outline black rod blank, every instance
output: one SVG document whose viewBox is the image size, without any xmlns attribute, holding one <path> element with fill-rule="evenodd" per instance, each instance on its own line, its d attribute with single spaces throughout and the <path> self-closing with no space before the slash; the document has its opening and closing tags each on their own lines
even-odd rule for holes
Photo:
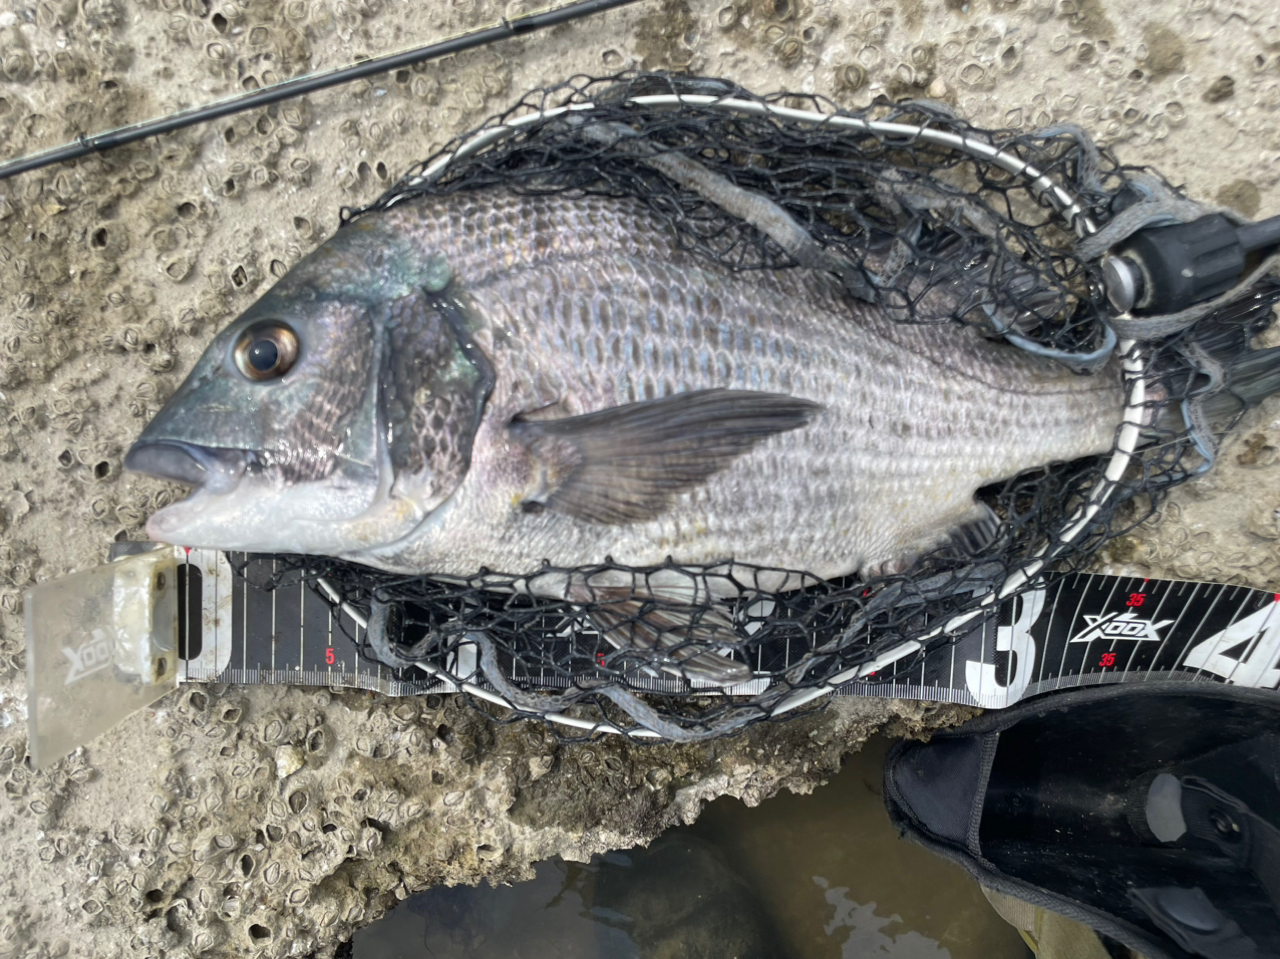
<svg viewBox="0 0 1280 959">
<path fill-rule="evenodd" d="M 281 81 L 264 88 L 209 104 L 89 136 L 81 136 L 74 142 L 26 156 L 0 163 L 0 179 L 66 161 L 232 114 L 265 106 L 291 98 L 550 27 L 632 3 L 638 0 L 576 0 L 559 7 L 510 19 L 504 18 L 499 24 L 425 46 L 360 62 L 349 66 Z"/>
</svg>

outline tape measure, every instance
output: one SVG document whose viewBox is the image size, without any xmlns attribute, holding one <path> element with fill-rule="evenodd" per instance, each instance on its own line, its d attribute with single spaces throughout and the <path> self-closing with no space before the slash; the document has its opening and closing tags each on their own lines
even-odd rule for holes
<svg viewBox="0 0 1280 959">
<path fill-rule="evenodd" d="M 34 586 L 25 594 L 31 756 L 41 769 L 183 682 L 308 685 L 373 690 L 392 696 L 459 691 L 506 704 L 479 673 L 475 643 L 459 642 L 447 662 L 398 671 L 361 654 L 365 632 L 361 614 L 302 581 L 266 588 L 281 570 L 272 558 L 124 542 L 112 548 L 113 563 Z M 1037 694 L 1073 686 L 1166 681 L 1210 681 L 1273 689 L 1280 687 L 1280 593 L 1237 586 L 1078 573 L 1023 592 L 945 641 L 922 650 L 910 642 L 851 673 L 847 683 L 801 690 L 772 709 L 775 716 L 830 693 L 940 701 L 998 709 Z M 771 673 L 793 664 L 770 661 L 768 670 L 754 680 L 719 692 L 755 695 L 768 688 Z M 636 688 L 657 693 L 689 690 L 672 678 L 637 677 Z M 548 718 L 593 732 L 625 731 L 558 713 Z M 652 739 L 657 733 L 639 728 L 626 734 Z M 522 674 L 519 686 L 538 685 Z"/>
<path fill-rule="evenodd" d="M 920 699 L 998 708 L 1047 691 L 1081 685 L 1169 680 L 1215 680 L 1262 688 L 1280 687 L 1280 593 L 1227 585 L 1075 573 L 1006 601 L 999 613 L 931 652 L 885 665 L 873 675 L 838 688 L 840 694 Z M 368 689 L 395 696 L 452 690 L 452 683 L 432 676 L 414 677 L 361 657 L 354 642 L 363 639 L 363 625 L 304 583 L 264 590 L 250 580 L 268 581 L 276 570 L 272 560 L 231 554 L 230 560 L 264 564 L 258 576 L 236 576 L 226 554 L 192 549 L 179 566 L 180 605 L 179 630 L 180 680 L 251 684 L 297 684 Z M 455 664 L 454 675 L 468 675 L 467 664 Z"/>
</svg>

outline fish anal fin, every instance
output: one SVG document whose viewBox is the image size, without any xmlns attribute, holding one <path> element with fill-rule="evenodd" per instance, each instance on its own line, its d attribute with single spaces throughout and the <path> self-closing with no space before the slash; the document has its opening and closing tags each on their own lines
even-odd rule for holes
<svg viewBox="0 0 1280 959">
<path fill-rule="evenodd" d="M 543 491 L 534 498 L 542 507 L 589 521 L 619 525 L 644 521 L 662 514 L 674 496 L 694 488 L 768 437 L 806 426 L 823 407 L 812 401 L 783 394 L 725 389 L 711 389 L 684 393 L 560 419 L 514 420 L 509 428 L 516 439 L 525 444 L 540 463 Z"/>
<path fill-rule="evenodd" d="M 973 560 L 988 553 L 1005 535 L 1003 522 L 990 506 L 980 501 L 974 501 L 969 509 L 960 512 L 960 520 L 940 537 L 935 530 L 886 558 L 866 563 L 859 568 L 859 575 L 866 579 L 901 575 L 911 568 L 922 556 L 940 551 L 942 555 L 961 560 Z"/>
<path fill-rule="evenodd" d="M 971 514 L 947 536 L 947 552 L 961 558 L 972 558 L 986 553 L 1004 534 L 1003 522 L 988 504 L 975 501 Z"/>
</svg>

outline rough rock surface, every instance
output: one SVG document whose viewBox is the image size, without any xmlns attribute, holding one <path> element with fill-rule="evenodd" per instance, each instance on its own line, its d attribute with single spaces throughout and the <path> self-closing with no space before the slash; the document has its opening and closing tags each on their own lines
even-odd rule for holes
<svg viewBox="0 0 1280 959">
<path fill-rule="evenodd" d="M 879 94 L 939 97 L 981 125 L 1032 128 L 1062 121 L 1082 124 L 1129 162 L 1151 164 L 1198 196 L 1258 217 L 1280 212 L 1280 16 L 1267 0 L 1159 2 L 1138 8 L 1099 0 L 916 0 L 869 4 L 847 0 L 650 0 L 611 14 L 0 183 L 0 767 L 5 868 L 0 875 L 0 957 L 290 955 L 325 949 L 426 883 L 514 878 L 551 853 L 574 857 L 646 840 L 723 792 L 755 802 L 780 788 L 809 790 L 876 726 L 892 719 L 901 731 L 952 720 L 958 711 L 903 703 L 851 702 L 709 746 L 643 748 L 616 741 L 562 747 L 538 725 L 500 725 L 452 700 L 390 701 L 369 695 L 286 688 L 185 688 L 43 774 L 26 768 L 21 593 L 29 584 L 103 561 L 111 539 L 138 536 L 143 518 L 180 492 L 121 472 L 122 453 L 219 327 L 336 227 L 338 206 L 369 201 L 401 170 L 530 88 L 582 72 L 598 75 L 638 66 L 723 74 L 759 91 L 784 87 L 819 92 L 856 106 Z M 521 11 L 482 0 L 422 4 L 384 0 L 8 0 L 0 10 L 0 144 L 12 156 L 313 70 L 459 33 Z M 1157 575 L 1280 584 L 1279 405 L 1256 411 L 1214 475 L 1177 492 L 1160 519 L 1114 545 L 1106 561 Z"/>
</svg>

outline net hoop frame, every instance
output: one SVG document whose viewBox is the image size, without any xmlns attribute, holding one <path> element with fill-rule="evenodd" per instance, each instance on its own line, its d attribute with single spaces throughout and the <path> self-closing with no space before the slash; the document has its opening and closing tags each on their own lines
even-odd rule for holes
<svg viewBox="0 0 1280 959">
<path fill-rule="evenodd" d="M 798 690 L 774 704 L 766 718 L 773 719 L 834 693 L 838 687 L 865 677 L 919 651 L 929 639 L 959 629 L 986 613 L 989 608 L 1027 586 L 1060 552 L 1084 532 L 1113 495 L 1137 450 L 1141 435 L 1141 417 L 1146 402 L 1148 353 L 1134 339 L 1120 338 L 1113 351 L 1120 359 L 1126 399 L 1120 414 L 1118 435 L 1107 465 L 1086 501 L 1068 519 L 1052 546 L 1042 546 L 1037 557 L 1011 572 L 1000 586 L 988 592 L 974 608 L 864 663 L 831 676 L 812 688 Z M 610 105 L 642 107 L 691 106 L 864 133 L 939 146 L 992 163 L 1015 178 L 1023 179 L 1034 194 L 1045 199 L 1067 226 L 1082 239 L 1099 231 L 1097 224 L 1084 211 L 1077 198 L 1037 166 L 987 140 L 970 135 L 963 136 L 926 125 L 869 119 L 842 113 L 824 113 L 734 97 L 673 93 L 627 97 Z M 450 153 L 403 183 L 408 188 L 437 180 L 451 166 L 526 128 L 569 113 L 588 113 L 600 107 L 594 100 L 538 110 L 475 132 Z M 661 734 L 643 727 L 623 728 L 607 721 L 582 719 L 554 711 L 540 716 L 548 722 L 591 733 L 615 734 L 648 741 L 661 741 Z M 497 706 L 519 712 L 504 696 L 471 682 L 457 680 L 429 663 L 416 663 L 416 667 L 432 677 L 447 681 L 461 692 Z M 367 629 L 367 617 L 344 599 L 333 585 L 321 576 L 316 582 L 326 595 L 362 628 Z M 390 208 L 413 194 L 389 197 L 386 206 Z M 733 696 L 731 686 L 721 693 Z"/>
</svg>

